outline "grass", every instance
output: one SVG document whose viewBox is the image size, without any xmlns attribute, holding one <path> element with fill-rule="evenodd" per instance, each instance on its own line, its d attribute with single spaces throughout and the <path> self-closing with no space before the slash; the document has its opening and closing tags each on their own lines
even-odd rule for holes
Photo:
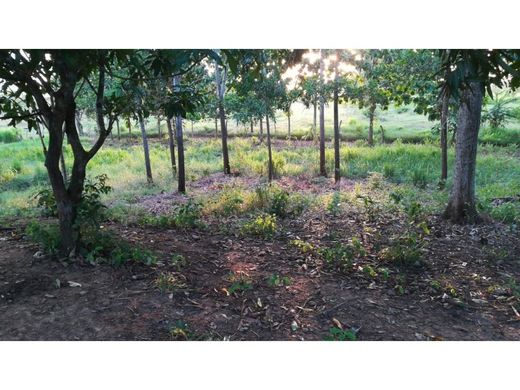
<svg viewBox="0 0 520 390">
<path fill-rule="evenodd" d="M 398 187 L 407 199 L 419 198 L 431 206 L 427 211 L 439 211 L 447 199 L 451 183 L 449 175 L 445 192 L 437 190 L 440 168 L 440 152 L 437 141 L 431 141 L 431 123 L 408 107 L 380 112 L 376 129 L 383 124 L 387 140 L 399 138 L 396 142 L 368 147 L 360 139 L 365 138 L 366 120 L 361 111 L 352 105 L 341 106 L 342 132 L 344 139 L 359 139 L 355 143 L 341 144 L 341 176 L 348 179 L 361 180 L 368 178 L 374 182 L 375 174 Z M 172 177 L 165 131 L 162 138 L 151 141 L 150 152 L 154 183 L 148 186 L 144 172 L 143 153 L 139 141 L 130 139 L 109 141 L 87 166 L 90 178 L 106 172 L 114 191 L 102 197 L 104 202 L 111 202 L 113 210 L 124 214 L 139 196 L 175 191 L 177 182 Z M 520 206 L 516 203 L 506 203 L 498 207 L 491 207 L 493 198 L 511 196 L 520 193 L 520 165 L 517 148 L 520 130 L 490 131 L 483 128 L 477 163 L 477 195 L 482 209 L 498 219 L 508 222 L 518 222 L 520 218 Z M 0 143 L 0 217 L 32 217 L 38 214 L 33 195 L 48 184 L 40 141 L 36 138 L 9 143 Z M 238 214 L 260 208 L 266 212 L 281 217 L 289 213 L 297 213 L 289 206 L 297 204 L 300 210 L 309 202 L 298 194 L 271 194 L 264 199 L 252 189 L 238 191 L 231 188 L 226 188 L 217 198 L 201 197 L 202 213 Z M 222 160 L 220 139 L 211 138 L 191 138 L 188 123 L 185 147 L 188 192 L 190 182 L 221 171 Z M 312 178 L 317 177 L 319 156 L 317 145 L 310 142 L 296 147 L 290 143 L 277 144 L 272 147 L 276 176 L 306 176 Z M 267 148 L 254 137 L 240 138 L 236 137 L 229 140 L 231 167 L 242 175 L 267 178 Z M 292 134 L 308 134 L 313 112 L 296 104 L 293 108 Z M 333 146 L 328 142 L 326 156 L 327 171 L 333 173 Z M 285 118 L 280 114 L 276 134 L 281 138 L 285 137 Z M 73 160 L 69 145 L 65 149 L 66 166 L 70 169 Z M 454 163 L 454 151 L 452 146 L 449 151 L 450 176 Z M 195 133 L 203 133 L 205 124 L 201 122 L 194 125 Z M 328 135 L 332 130 L 332 115 L 326 115 Z M 235 135 L 242 130 L 229 121 L 230 132 Z M 149 120 L 150 134 L 156 133 L 156 122 Z M 327 199 L 329 208 L 340 203 L 337 199 Z M 409 143 L 416 138 L 422 143 Z M 139 135 L 136 127 L 131 135 Z M 87 119 L 85 129 L 90 131 Z M 331 214 L 339 211 L 331 208 Z M 87 144 L 93 140 L 85 139 Z M 2 130 L 0 134 L 8 134 Z"/>
</svg>

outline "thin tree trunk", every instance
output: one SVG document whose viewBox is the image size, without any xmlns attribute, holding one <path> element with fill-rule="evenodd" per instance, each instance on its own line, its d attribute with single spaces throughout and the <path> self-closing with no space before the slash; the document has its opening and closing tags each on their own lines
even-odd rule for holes
<svg viewBox="0 0 520 390">
<path fill-rule="evenodd" d="M 268 182 L 271 183 L 273 179 L 274 174 L 273 169 L 272 157 L 271 140 L 270 134 L 269 117 L 270 116 L 266 115 L 266 130 L 267 136 L 268 156 Z"/>
<path fill-rule="evenodd" d="M 480 221 L 476 208 L 475 195 L 475 178 L 477 149 L 483 97 L 483 87 L 481 83 L 477 81 L 470 81 L 467 87 L 463 88 L 461 92 L 460 105 L 458 110 L 456 140 L 456 158 L 454 172 L 453 185 L 448 204 L 444 213 L 444 217 L 451 220 L 455 223 L 472 223 Z"/>
<path fill-rule="evenodd" d="M 369 108 L 369 120 L 368 139 L 368 143 L 371 147 L 372 146 L 374 145 L 373 132 L 374 118 L 375 116 L 376 104 L 372 102 Z"/>
<path fill-rule="evenodd" d="M 149 154 L 149 149 L 147 136 L 142 113 L 139 107 L 138 114 L 138 118 L 142 136 L 145 164 L 147 180 L 148 184 L 152 184 L 153 182 L 151 166 Z"/>
<path fill-rule="evenodd" d="M 312 129 L 313 137 L 314 138 L 317 131 L 317 105 L 315 101 L 313 104 L 313 125 Z"/>
<path fill-rule="evenodd" d="M 68 182 L 68 178 L 66 166 L 64 156 L 63 149 L 60 156 L 60 161 L 61 171 L 63 178 L 63 179 L 66 184 Z"/>
<path fill-rule="evenodd" d="M 253 120 L 251 120 L 250 123 L 250 133 L 253 134 L 253 129 L 254 131 L 253 126 Z"/>
<path fill-rule="evenodd" d="M 176 133 L 178 153 L 178 190 L 181 194 L 186 192 L 185 174 L 185 168 L 183 138 L 183 125 L 181 116 L 176 116 Z M 181 76 L 173 76 L 173 87 L 175 91 L 180 87 Z"/>
<path fill-rule="evenodd" d="M 161 126 L 161 121 L 160 117 L 157 117 L 157 126 L 159 139 L 163 138 L 162 137 Z"/>
<path fill-rule="evenodd" d="M 119 119 L 117 117 L 115 121 L 116 122 L 117 134 L 118 139 L 120 142 L 121 136 L 119 123 Z"/>
<path fill-rule="evenodd" d="M 215 138 L 218 138 L 218 119 L 219 118 L 215 117 Z"/>
<path fill-rule="evenodd" d="M 47 154 L 47 149 L 44 141 L 44 137 L 41 130 L 41 129 L 39 122 L 36 126 L 36 130 L 42 145 L 43 153 L 45 159 Z"/>
<path fill-rule="evenodd" d="M 168 131 L 169 143 L 169 147 L 171 160 L 171 164 L 173 177 L 175 180 L 176 176 L 177 168 L 176 168 L 175 147 L 174 136 L 173 129 L 171 121 L 173 119 L 167 118 L 166 119 L 167 127 Z"/>
<path fill-rule="evenodd" d="M 128 127 L 128 129 L 130 136 L 132 132 L 132 127 L 130 118 L 129 117 L 127 121 Z"/>
<path fill-rule="evenodd" d="M 260 141 L 263 141 L 263 120 L 261 117 L 260 122 Z"/>
<path fill-rule="evenodd" d="M 227 141 L 227 122 L 225 113 L 224 102 L 223 103 L 224 98 L 226 77 L 226 72 L 224 69 L 224 73 L 225 74 L 221 75 L 220 67 L 216 64 L 215 73 L 215 79 L 218 102 L 218 110 L 220 119 L 221 127 L 222 150 L 223 156 L 223 166 L 225 175 L 231 173 L 230 167 L 228 150 Z"/>
<path fill-rule="evenodd" d="M 333 102 L 334 140 L 334 172 L 335 184 L 339 186 L 340 180 L 340 136 L 339 125 L 338 88 L 338 61 L 335 61 L 335 70 L 334 91 Z M 339 59 L 339 52 L 338 57 Z"/>
<path fill-rule="evenodd" d="M 320 176 L 327 176 L 326 168 L 325 149 L 325 120 L 324 111 L 325 101 L 323 91 L 321 91 L 320 96 L 319 102 L 320 108 L 320 115 L 319 119 L 320 123 L 320 140 L 319 144 L 320 162 Z M 324 51 L 320 50 L 320 69 L 319 71 L 320 85 L 323 89 L 324 82 L 324 78 L 323 74 L 324 70 Z"/>
<path fill-rule="evenodd" d="M 81 120 L 82 114 L 80 110 L 76 110 L 75 115 L 76 126 L 78 130 L 79 135 L 81 136 L 85 135 L 83 133 L 83 127 L 81 123 Z"/>
<path fill-rule="evenodd" d="M 291 116 L 290 111 L 287 116 L 288 124 L 288 137 L 290 140 L 291 136 Z"/>
<path fill-rule="evenodd" d="M 448 170 L 447 157 L 447 151 L 448 143 L 447 145 L 448 129 L 448 124 L 449 102 L 449 95 L 445 93 L 442 98 L 441 115 L 440 141 L 441 145 L 441 182 L 444 184 L 447 179 Z"/>
</svg>

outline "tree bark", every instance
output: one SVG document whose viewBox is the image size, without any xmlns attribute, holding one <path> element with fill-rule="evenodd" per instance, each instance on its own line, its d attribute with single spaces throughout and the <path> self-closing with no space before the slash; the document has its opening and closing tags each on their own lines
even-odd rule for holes
<svg viewBox="0 0 520 390">
<path fill-rule="evenodd" d="M 163 138 L 162 137 L 161 126 L 161 121 L 160 117 L 157 117 L 157 126 L 159 139 Z"/>
<path fill-rule="evenodd" d="M 77 127 L 80 136 L 83 136 L 83 127 L 81 123 L 82 112 L 80 110 L 76 110 L 75 117 L 76 125 L 76 129 Z"/>
<path fill-rule="evenodd" d="M 215 117 L 215 138 L 218 138 L 218 119 L 219 118 Z"/>
<path fill-rule="evenodd" d="M 147 181 L 148 184 L 152 184 L 153 180 L 150 159 L 149 152 L 149 148 L 147 136 L 142 113 L 140 107 L 137 114 L 142 137 L 146 171 Z"/>
<path fill-rule="evenodd" d="M 266 115 L 266 129 L 267 137 L 268 157 L 268 182 L 271 183 L 273 179 L 274 174 L 273 170 L 272 155 L 271 141 L 270 132 L 269 117 L 270 116 Z"/>
<path fill-rule="evenodd" d="M 313 104 L 313 122 L 312 133 L 314 139 L 317 129 L 317 105 L 315 101 Z"/>
<path fill-rule="evenodd" d="M 130 118 L 129 117 L 127 121 L 128 127 L 128 129 L 130 136 L 132 132 L 132 127 Z"/>
<path fill-rule="evenodd" d="M 250 123 L 250 133 L 252 134 L 254 130 L 253 127 L 253 120 L 251 120 Z"/>
<path fill-rule="evenodd" d="M 176 168 L 175 147 L 174 136 L 173 129 L 171 121 L 173 119 L 167 118 L 166 119 L 167 127 L 168 131 L 169 143 L 169 147 L 171 160 L 172 174 L 174 179 L 176 178 L 177 168 Z"/>
<path fill-rule="evenodd" d="M 178 153 L 177 152 L 178 158 L 178 192 L 182 193 L 186 193 L 185 174 L 185 164 L 183 140 L 183 122 L 181 116 L 176 116 L 176 133 Z M 173 76 L 173 86 L 175 91 L 180 87 L 181 76 Z"/>
<path fill-rule="evenodd" d="M 221 129 L 222 148 L 223 158 L 223 166 L 225 175 L 231 173 L 230 167 L 228 150 L 227 141 L 227 124 L 224 105 L 224 99 L 226 76 L 226 70 L 224 70 L 224 74 L 221 75 L 220 67 L 216 64 L 215 73 L 215 79 L 217 95 L 218 103 L 218 110 L 220 119 Z"/>
<path fill-rule="evenodd" d="M 368 139 L 368 144 L 371 146 L 375 145 L 374 144 L 373 131 L 374 120 L 375 116 L 376 104 L 372 102 L 369 108 L 369 120 Z"/>
<path fill-rule="evenodd" d="M 448 204 L 443 216 L 455 223 L 474 223 L 480 220 L 476 209 L 475 194 L 475 178 L 477 149 L 483 97 L 483 85 L 477 81 L 470 81 L 467 86 L 462 88 L 460 98 L 460 104 L 457 119 L 456 146 L 456 157 L 452 190 Z"/>
<path fill-rule="evenodd" d="M 447 152 L 448 144 L 447 140 L 448 136 L 448 125 L 449 103 L 449 94 L 444 94 L 442 98 L 441 109 L 441 125 L 440 129 L 441 163 L 441 182 L 444 183 L 447 179 L 448 170 L 447 157 Z"/>
<path fill-rule="evenodd" d="M 263 120 L 261 117 L 260 122 L 260 141 L 263 141 Z"/>
<path fill-rule="evenodd" d="M 288 125 L 288 137 L 290 140 L 291 136 L 291 116 L 290 111 L 287 115 Z"/>
<path fill-rule="evenodd" d="M 335 184 L 339 186 L 340 180 L 340 142 L 339 119 L 339 108 L 338 85 L 338 61 L 335 61 L 335 68 L 334 91 L 333 101 L 334 141 L 334 172 Z M 338 56 L 339 59 L 339 53 Z"/>
<path fill-rule="evenodd" d="M 321 91 L 319 100 L 320 112 L 319 123 L 320 121 L 320 138 L 319 143 L 320 165 L 320 176 L 327 176 L 326 168 L 325 149 L 325 120 L 324 111 L 325 101 L 323 91 Z M 323 73 L 324 71 L 324 54 L 322 50 L 320 50 L 320 71 L 319 69 L 320 85 L 323 89 L 324 81 Z"/>
<path fill-rule="evenodd" d="M 118 141 L 120 141 L 121 137 L 119 122 L 119 119 L 117 118 L 115 119 L 117 132 Z"/>
</svg>

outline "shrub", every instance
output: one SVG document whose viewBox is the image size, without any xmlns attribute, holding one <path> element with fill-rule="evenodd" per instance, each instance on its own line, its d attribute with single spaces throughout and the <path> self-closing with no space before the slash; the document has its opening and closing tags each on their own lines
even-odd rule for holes
<svg viewBox="0 0 520 390">
<path fill-rule="evenodd" d="M 245 233 L 262 237 L 266 238 L 271 237 L 275 234 L 277 226 L 276 223 L 276 215 L 263 214 L 258 216 L 253 220 L 247 223 L 243 226 L 242 231 Z"/>
<path fill-rule="evenodd" d="M 56 254 L 60 246 L 61 241 L 59 229 L 57 225 L 45 225 L 38 221 L 31 221 L 27 226 L 25 230 L 25 234 L 32 240 L 42 245 L 43 249 L 50 254 Z"/>
<path fill-rule="evenodd" d="M 417 168 L 412 171 L 412 176 L 411 178 L 413 185 L 419 188 L 426 188 L 427 184 L 428 184 L 428 180 L 426 172 L 423 169 Z"/>
<path fill-rule="evenodd" d="M 195 227 L 200 226 L 201 208 L 200 203 L 192 201 L 194 200 L 189 199 L 187 203 L 175 207 L 173 215 L 173 222 L 176 227 Z"/>
<path fill-rule="evenodd" d="M 421 248 L 422 249 L 421 239 L 416 233 L 407 233 L 393 240 L 392 245 L 384 249 L 379 253 L 379 257 L 384 261 L 399 265 L 408 266 L 417 266 L 421 264 L 422 256 Z"/>
<path fill-rule="evenodd" d="M 351 269 L 353 264 L 354 259 L 366 256 L 366 252 L 360 241 L 356 238 L 352 238 L 351 243 L 346 245 L 340 244 L 338 243 L 331 247 L 320 249 L 319 252 L 323 259 L 325 264 L 329 267 L 341 271 L 347 271 Z"/>
<path fill-rule="evenodd" d="M 0 130 L 0 143 L 12 143 L 17 142 L 22 140 L 22 135 L 20 130 L 18 129 L 13 128 L 9 129 L 4 129 Z"/>
<path fill-rule="evenodd" d="M 241 272 L 237 273 L 231 273 L 228 278 L 228 280 L 231 284 L 227 289 L 228 294 L 233 294 L 239 292 L 243 292 L 252 289 L 253 287 L 251 279 L 245 274 Z"/>
</svg>

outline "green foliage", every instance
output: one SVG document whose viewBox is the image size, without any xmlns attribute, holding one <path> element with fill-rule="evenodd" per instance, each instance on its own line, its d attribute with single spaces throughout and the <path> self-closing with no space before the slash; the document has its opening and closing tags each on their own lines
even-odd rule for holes
<svg viewBox="0 0 520 390">
<path fill-rule="evenodd" d="M 231 284 L 227 288 L 228 293 L 231 294 L 248 291 L 252 289 L 253 285 L 251 280 L 246 274 L 242 273 L 231 273 L 228 278 L 228 280 Z"/>
<path fill-rule="evenodd" d="M 328 341 L 356 341 L 357 339 L 357 335 L 355 331 L 350 329 L 344 330 L 338 327 L 330 327 L 328 336 L 326 336 L 325 340 Z"/>
<path fill-rule="evenodd" d="M 304 254 L 310 253 L 314 251 L 316 249 L 315 246 L 308 242 L 299 239 L 295 239 L 290 241 L 291 245 L 295 246 L 296 247 Z"/>
<path fill-rule="evenodd" d="M 268 210 L 269 214 L 275 215 L 282 218 L 287 216 L 288 212 L 289 194 L 285 191 L 277 188 L 273 188 L 270 193 L 270 197 L 269 206 Z"/>
<path fill-rule="evenodd" d="M 242 230 L 244 233 L 253 235 L 265 238 L 269 238 L 273 236 L 276 232 L 277 226 L 276 219 L 276 215 L 263 214 L 258 216 L 251 221 L 244 224 Z"/>
<path fill-rule="evenodd" d="M 272 274 L 267 280 L 267 284 L 271 287 L 281 287 L 290 285 L 292 282 L 289 276 L 282 276 L 278 274 Z"/>
<path fill-rule="evenodd" d="M 185 279 L 183 276 L 177 273 L 168 272 L 162 272 L 155 280 L 155 284 L 158 289 L 162 292 L 173 292 L 187 287 Z"/>
<path fill-rule="evenodd" d="M 422 238 L 417 234 L 413 232 L 407 232 L 402 235 L 392 240 L 390 246 L 383 249 L 379 254 L 379 258 L 382 260 L 393 264 L 405 266 L 417 266 L 421 265 L 422 255 Z"/>
<path fill-rule="evenodd" d="M 12 143 L 17 142 L 22 140 L 22 135 L 20 130 L 15 128 L 11 128 L 9 129 L 0 129 L 0 143 Z"/>
<path fill-rule="evenodd" d="M 426 172 L 423 169 L 419 168 L 414 168 L 412 172 L 411 178 L 413 185 L 417 187 L 422 189 L 426 187 L 428 183 L 428 180 Z"/>
<path fill-rule="evenodd" d="M 498 94 L 492 99 L 486 99 L 486 103 L 484 106 L 482 116 L 482 121 L 488 122 L 491 129 L 495 130 L 504 127 L 507 122 L 516 119 L 520 119 L 517 116 L 517 106 L 514 105 L 518 103 L 518 98 L 511 94 L 506 92 L 507 93 Z"/>
<path fill-rule="evenodd" d="M 186 258 L 183 255 L 179 254 L 173 254 L 170 260 L 170 264 L 176 267 L 177 271 L 180 271 L 180 269 L 185 267 L 188 263 Z"/>
<path fill-rule="evenodd" d="M 58 226 L 54 224 L 50 225 L 45 225 L 38 221 L 32 220 L 34 221 L 30 221 L 26 228 L 25 233 L 30 239 L 41 244 L 43 248 L 47 253 L 52 254 L 56 254 L 60 246 L 61 241 L 60 234 Z"/>
<path fill-rule="evenodd" d="M 335 191 L 332 196 L 332 197 L 327 206 L 327 210 L 331 215 L 336 216 L 341 212 L 341 197 L 339 192 Z"/>
<path fill-rule="evenodd" d="M 366 256 L 366 251 L 359 239 L 354 237 L 349 244 L 346 245 L 338 243 L 330 247 L 322 248 L 318 251 L 322 258 L 326 266 L 344 272 L 351 270 L 354 260 Z"/>
</svg>

